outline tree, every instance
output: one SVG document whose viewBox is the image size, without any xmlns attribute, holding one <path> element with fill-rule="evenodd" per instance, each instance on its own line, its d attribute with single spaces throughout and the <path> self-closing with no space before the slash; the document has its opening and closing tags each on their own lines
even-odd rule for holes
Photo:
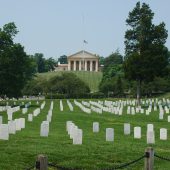
<svg viewBox="0 0 170 170">
<path fill-rule="evenodd" d="M 66 97 L 77 97 L 82 94 L 85 94 L 90 92 L 90 89 L 86 83 L 85 83 L 74 74 L 72 73 L 61 73 L 63 74 L 54 77 L 49 80 L 49 86 L 51 90 L 55 93 L 64 94 L 68 96 Z"/>
<path fill-rule="evenodd" d="M 37 65 L 37 72 L 40 73 L 46 72 L 45 69 L 45 61 L 44 57 L 42 53 L 35 53 L 34 56 L 35 61 Z"/>
<path fill-rule="evenodd" d="M 118 65 L 123 63 L 123 58 L 121 54 L 117 51 L 113 53 L 109 56 L 105 58 L 104 63 L 104 67 L 103 71 L 104 71 L 112 67 L 113 66 Z"/>
<path fill-rule="evenodd" d="M 154 14 L 148 5 L 144 3 L 141 6 L 140 2 L 137 2 L 136 7 L 130 12 L 127 20 L 125 21 L 130 28 L 126 31 L 125 36 L 125 58 L 124 65 L 125 77 L 130 80 L 135 80 L 137 83 L 137 96 L 138 104 L 140 104 L 140 88 L 142 82 L 149 82 L 153 80 L 157 76 L 163 76 L 165 73 L 165 69 L 168 63 L 167 53 L 167 49 L 164 45 L 168 36 L 167 31 L 163 22 L 158 25 L 154 25 L 152 22 Z"/>
<path fill-rule="evenodd" d="M 60 62 L 60 64 L 67 64 L 68 63 L 67 58 L 67 56 L 65 55 L 63 55 L 59 57 L 58 62 Z"/>
<path fill-rule="evenodd" d="M 5 25 L 4 26 L 0 31 L 0 95 L 6 95 L 9 97 L 17 97 L 21 95 L 21 91 L 24 86 L 26 82 L 32 78 L 35 72 L 33 61 L 24 51 L 24 47 L 20 44 L 15 43 L 14 44 L 13 39 L 18 32 L 18 31 L 14 23 L 10 23 Z"/>
<path fill-rule="evenodd" d="M 50 57 L 51 58 L 46 59 L 45 62 L 45 70 L 46 72 L 51 71 L 53 71 L 54 70 L 56 65 L 56 61 L 54 59 Z"/>
</svg>

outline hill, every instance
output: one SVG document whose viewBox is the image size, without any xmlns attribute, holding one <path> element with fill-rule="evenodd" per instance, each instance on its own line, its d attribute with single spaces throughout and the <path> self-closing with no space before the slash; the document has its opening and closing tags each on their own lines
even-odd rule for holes
<svg viewBox="0 0 170 170">
<path fill-rule="evenodd" d="M 90 88 L 92 92 L 94 92 L 98 91 L 98 87 L 100 82 L 102 78 L 102 72 L 93 72 L 77 71 L 68 71 L 73 73 L 75 74 L 82 80 L 86 83 L 87 83 Z M 37 76 L 38 79 L 45 79 L 49 80 L 48 79 L 57 75 L 59 75 L 63 73 L 63 71 L 58 71 L 56 72 L 52 72 L 42 73 L 38 73 Z"/>
</svg>

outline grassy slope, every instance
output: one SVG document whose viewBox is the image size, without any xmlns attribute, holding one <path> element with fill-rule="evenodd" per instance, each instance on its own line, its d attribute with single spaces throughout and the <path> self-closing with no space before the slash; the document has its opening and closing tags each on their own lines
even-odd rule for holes
<svg viewBox="0 0 170 170">
<path fill-rule="evenodd" d="M 10 141 L 4 141 L 0 140 L 0 170 L 19 170 L 31 166 L 34 162 L 37 154 L 47 154 L 49 161 L 67 167 L 87 168 L 88 169 L 103 168 L 112 167 L 119 164 L 133 160 L 144 154 L 144 149 L 148 146 L 146 143 L 146 127 L 147 123 L 153 123 L 155 127 L 156 137 L 156 144 L 152 145 L 158 154 L 168 157 L 170 154 L 170 137 L 168 132 L 168 141 L 163 141 L 159 140 L 159 128 L 167 128 L 169 133 L 169 123 L 167 123 L 167 116 L 166 114 L 164 120 L 158 120 L 158 112 L 153 112 L 148 116 L 142 114 L 117 116 L 107 113 L 100 115 L 93 113 L 90 115 L 82 112 L 79 108 L 74 105 L 75 110 L 74 113 L 70 112 L 65 100 L 63 101 L 64 107 L 64 111 L 60 113 L 59 106 L 59 101 L 55 99 L 52 121 L 50 125 L 50 132 L 48 138 L 39 137 L 41 122 L 46 119 L 46 116 L 50 105 L 50 101 L 46 101 L 47 103 L 44 109 L 38 117 L 34 118 L 33 122 L 26 122 L 26 128 L 14 135 L 10 135 Z M 77 126 L 83 130 L 83 145 L 72 145 L 72 142 L 66 132 L 65 127 L 67 120 L 72 120 Z M 132 126 L 142 126 L 142 139 L 133 139 L 133 133 L 128 136 L 123 135 L 123 123 L 130 122 Z M 115 142 L 105 142 L 105 129 L 109 127 L 114 128 L 115 134 Z M 170 162 L 162 161 L 155 159 L 155 170 L 169 170 Z M 100 132 L 96 134 L 92 133 L 92 123 L 97 120 L 100 124 Z M 132 170 L 139 170 L 143 169 L 143 159 L 138 163 L 128 168 Z M 20 112 L 16 112 L 13 117 L 27 117 L 27 114 L 24 115 Z M 4 119 L 4 124 L 8 121 L 5 113 L 0 113 Z M 33 107 L 30 108 L 28 113 L 35 109 L 35 102 Z"/>
<path fill-rule="evenodd" d="M 92 92 L 98 91 L 98 86 L 102 78 L 102 72 L 93 72 L 77 71 L 72 71 L 72 73 L 76 74 L 78 77 L 88 84 Z M 38 78 L 42 78 L 41 79 L 43 78 L 48 79 L 56 75 L 60 75 L 62 72 L 63 71 L 60 71 L 56 72 L 51 72 L 38 74 Z"/>
</svg>

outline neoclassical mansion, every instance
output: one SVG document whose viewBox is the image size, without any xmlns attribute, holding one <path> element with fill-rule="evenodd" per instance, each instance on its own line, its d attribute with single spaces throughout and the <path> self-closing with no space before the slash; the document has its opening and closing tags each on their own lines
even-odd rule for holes
<svg viewBox="0 0 170 170">
<path fill-rule="evenodd" d="M 93 71 L 98 72 L 99 70 L 99 58 L 98 56 L 86 51 L 82 50 L 83 51 L 80 51 L 74 54 L 67 57 L 68 63 L 69 64 L 58 64 L 58 67 L 56 67 L 56 71 L 65 71 L 63 70 L 68 71 Z"/>
</svg>

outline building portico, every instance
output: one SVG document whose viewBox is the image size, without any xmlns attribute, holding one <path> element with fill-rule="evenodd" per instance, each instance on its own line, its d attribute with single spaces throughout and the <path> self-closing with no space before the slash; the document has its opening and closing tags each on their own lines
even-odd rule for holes
<svg viewBox="0 0 170 170">
<path fill-rule="evenodd" d="M 77 53 L 70 56 L 68 56 L 68 70 L 71 71 L 96 71 L 96 73 L 99 69 L 98 70 L 99 65 L 98 63 L 99 61 L 99 57 L 88 52 L 85 51 L 81 51 Z"/>
</svg>

